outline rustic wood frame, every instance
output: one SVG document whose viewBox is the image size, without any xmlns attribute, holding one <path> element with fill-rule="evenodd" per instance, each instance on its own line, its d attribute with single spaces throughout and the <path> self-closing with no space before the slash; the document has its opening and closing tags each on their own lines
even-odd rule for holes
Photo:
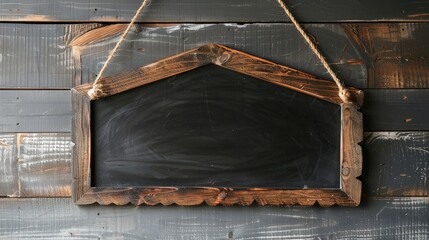
<svg viewBox="0 0 429 240">
<path fill-rule="evenodd" d="M 73 199 L 75 203 L 80 205 L 96 203 L 103 205 L 111 204 L 122 205 L 130 203 L 137 205 L 143 204 L 152 205 L 160 204 L 169 205 L 174 203 L 180 205 L 198 205 L 205 202 L 209 205 L 250 205 L 255 201 L 261 205 L 312 205 L 317 202 L 322 206 L 330 206 L 336 204 L 344 206 L 356 206 L 360 204 L 361 190 L 361 181 L 356 178 L 361 175 L 362 165 L 362 153 L 359 143 L 363 140 L 362 114 L 357 110 L 363 103 L 363 91 L 350 87 L 351 103 L 345 103 L 338 97 L 338 89 L 334 82 L 320 79 L 306 73 L 281 65 L 217 44 L 208 44 L 136 69 L 108 77 L 103 78 L 101 89 L 103 93 L 102 97 L 106 97 L 200 67 L 209 64 L 213 64 L 303 93 L 341 106 L 341 144 L 340 149 L 341 173 L 340 189 L 307 189 L 293 190 L 250 188 L 246 189 L 213 188 L 209 187 L 187 188 L 162 187 L 158 188 L 131 187 L 121 188 L 100 188 L 91 186 L 91 101 L 97 101 L 89 96 L 87 92 L 92 88 L 92 84 L 86 84 L 78 86 L 72 89 L 72 102 L 74 114 L 72 128 L 72 138 L 75 145 L 73 153 Z"/>
</svg>

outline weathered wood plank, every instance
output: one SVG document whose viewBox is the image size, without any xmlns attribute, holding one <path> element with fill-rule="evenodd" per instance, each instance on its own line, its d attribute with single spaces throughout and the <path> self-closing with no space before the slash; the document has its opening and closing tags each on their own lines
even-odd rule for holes
<svg viewBox="0 0 429 240">
<path fill-rule="evenodd" d="M 1 133 L 0 136 L 0 196 L 18 196 L 18 187 L 17 164 L 16 157 L 17 153 L 17 149 L 16 134 L 7 134 Z"/>
<path fill-rule="evenodd" d="M 429 151 L 428 147 L 429 139 L 429 132 L 375 132 L 367 134 L 363 146 L 363 174 L 362 179 L 364 196 L 392 197 L 409 196 L 429 196 L 429 184 L 427 179 L 429 171 Z M 70 190 L 67 186 L 71 183 L 70 160 L 71 148 L 70 133 L 65 134 L 21 134 L 20 138 L 29 141 L 18 141 L 18 147 L 22 151 L 20 159 L 25 159 L 19 162 L 24 184 L 22 195 L 27 197 L 36 196 L 69 196 Z M 18 178 L 13 175 L 9 179 L 7 185 L 11 190 L 1 194 L 2 197 L 11 194 L 15 196 L 19 196 L 14 187 L 18 185 Z M 0 165 L 0 173 L 11 173 L 9 169 L 14 168 L 9 165 Z M 7 155 L 11 159 L 18 160 L 18 155 Z M 3 161 L 5 155 L 1 155 Z M 31 180 L 37 180 L 34 184 Z M 5 152 L 9 154 L 10 149 Z M 24 186 L 33 186 L 27 188 Z"/>
<path fill-rule="evenodd" d="M 71 131 L 71 109 L 70 90 L 0 90 L 0 132 L 67 132 Z"/>
<path fill-rule="evenodd" d="M 427 58 L 429 51 L 425 43 L 429 41 L 429 23 L 356 23 L 354 24 L 308 24 L 304 26 L 316 38 L 320 48 L 332 63 L 342 79 L 349 85 L 362 88 L 367 86 L 367 76 L 369 87 L 384 88 L 429 88 L 429 62 Z M 76 44 L 88 44 L 87 48 L 74 48 L 66 47 L 78 36 L 100 25 L 101 24 L 54 24 L 9 24 L 0 24 L 0 88 L 69 88 L 81 83 L 81 73 L 83 83 L 93 80 L 101 67 L 108 53 L 113 47 L 119 33 L 123 31 L 123 25 L 115 25 L 100 29 L 80 39 Z M 155 26 L 139 25 L 140 33 L 132 33 L 129 39 L 122 48 L 107 74 L 117 72 L 121 69 L 141 66 L 171 55 L 211 42 L 223 44 L 281 64 L 302 70 L 323 78 L 330 78 L 304 42 L 290 24 L 252 24 L 238 25 L 234 24 L 192 25 L 159 25 Z M 367 74 L 365 67 L 370 68 Z"/>
<path fill-rule="evenodd" d="M 32 88 L 55 89 L 63 89 L 70 88 L 75 85 L 76 71 L 79 67 L 79 62 L 75 62 L 72 56 L 72 49 L 65 47 L 71 40 L 91 29 L 101 26 L 101 24 L 74 24 L 70 25 L 60 24 L 11 24 L 0 24 L 0 88 Z"/>
<path fill-rule="evenodd" d="M 410 130 L 429 131 L 429 89 L 368 89 L 363 91 L 365 92 L 365 102 L 363 107 L 361 110 L 364 115 L 364 127 L 365 131 L 412 131 Z"/>
<path fill-rule="evenodd" d="M 362 177 L 364 194 L 368 196 L 429 196 L 429 183 L 428 179 L 429 173 L 429 132 L 375 132 L 366 134 L 363 146 L 363 169 L 364 169 Z"/>
<path fill-rule="evenodd" d="M 48 197 L 71 196 L 71 184 L 72 180 L 71 173 L 71 151 L 72 147 L 70 134 L 66 133 L 47 133 L 33 134 L 18 134 L 18 147 L 19 145 L 18 159 L 19 195 L 21 197 Z"/>
<path fill-rule="evenodd" d="M 46 91 L 42 90 L 0 90 L 0 132 L 69 132 L 71 129 L 71 107 L 70 92 L 67 90 Z M 362 111 L 364 114 L 364 127 L 365 131 L 408 131 L 421 130 L 428 131 L 429 129 L 427 122 L 429 122 L 429 90 L 423 89 L 397 89 L 393 90 L 371 89 L 365 89 L 365 103 Z"/>
<path fill-rule="evenodd" d="M 66 48 L 64 42 L 66 34 L 64 25 L 31 25 L 9 24 L 0 24 L 0 88 L 17 88 L 21 87 L 34 88 L 69 88 L 72 86 L 73 70 L 73 62 L 71 56 L 71 49 Z"/>
<path fill-rule="evenodd" d="M 1 236 L 8 239 L 62 239 L 66 238 L 81 239 L 384 239 L 426 239 L 429 234 L 429 198 L 405 198 L 365 199 L 362 205 L 356 208 L 335 207 L 329 208 L 314 207 L 308 208 L 304 207 L 220 207 L 216 208 L 205 206 L 191 208 L 175 206 L 164 207 L 160 206 L 144 207 L 123 206 L 119 207 L 94 206 L 78 207 L 74 205 L 70 199 L 50 198 L 52 199 L 0 199 L 0 228 Z"/>
<path fill-rule="evenodd" d="M 219 0 L 215 2 L 208 0 L 167 0 L 163 1 L 152 1 L 147 10 L 143 12 L 139 20 L 146 22 L 270 22 L 289 21 L 283 13 L 276 0 L 259 1 L 255 0 L 236 0 L 232 2 L 227 0 Z M 81 22 L 86 21 L 99 21 L 110 22 L 129 21 L 142 1 L 119 1 L 105 0 L 81 1 L 40 0 L 33 2 L 27 2 L 23 0 L 3 0 L 0 5 L 0 21 L 48 22 L 71 21 Z M 284 2 L 297 14 L 299 20 L 305 22 L 363 21 L 411 21 L 428 20 L 428 2 L 415 0 L 409 1 L 390 1 L 387 8 L 385 2 L 365 0 L 346 2 L 339 0 L 289 0 Z"/>
<path fill-rule="evenodd" d="M 429 41 L 429 24 L 405 23 L 361 23 L 359 24 L 349 24 L 345 25 L 345 29 L 351 38 L 355 39 L 356 44 L 366 56 L 365 60 L 368 67 L 368 87 L 373 88 L 429 88 L 429 48 L 426 46 Z"/>
<path fill-rule="evenodd" d="M 242 25 L 232 24 L 182 24 L 178 25 L 140 25 L 130 33 L 106 71 L 104 77 L 132 68 L 137 68 L 157 61 L 164 58 L 210 43 L 221 44 L 246 53 L 297 69 L 324 79 L 331 79 L 329 75 L 311 50 L 296 30 L 291 24 L 246 24 Z M 351 38 L 349 38 L 340 24 L 310 24 L 305 26 L 309 33 L 316 38 L 321 50 L 347 85 L 361 88 L 366 87 L 367 75 L 366 67 L 363 61 L 364 57 Z M 73 48 L 74 58 L 81 62 L 81 69 L 82 83 L 92 82 L 95 78 L 107 57 L 126 25 L 113 25 L 90 31 L 71 42 L 69 46 Z"/>
</svg>

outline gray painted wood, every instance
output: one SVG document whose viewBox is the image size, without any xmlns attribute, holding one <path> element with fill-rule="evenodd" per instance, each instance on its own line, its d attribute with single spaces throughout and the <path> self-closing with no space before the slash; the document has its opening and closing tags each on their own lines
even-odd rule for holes
<svg viewBox="0 0 429 240">
<path fill-rule="evenodd" d="M 429 132 L 374 132 L 365 134 L 365 139 L 362 147 L 363 151 L 363 170 L 362 179 L 364 195 L 371 196 L 429 196 Z"/>
<path fill-rule="evenodd" d="M 69 132 L 71 129 L 71 102 L 69 90 L 57 90 L 53 91 L 37 90 L 0 90 L 0 132 Z M 428 131 L 429 129 L 427 122 L 429 122 L 429 90 L 425 89 L 365 89 L 365 103 L 362 111 L 364 114 L 364 127 L 365 131 L 410 131 L 421 130 Z"/>
<path fill-rule="evenodd" d="M 74 65 L 71 55 L 71 49 L 65 47 L 64 43 L 67 36 L 64 25 L 46 25 L 48 24 L 39 25 L 4 24 L 0 24 L 0 88 L 58 88 L 62 89 L 71 87 L 74 70 Z M 4 4 L 0 3 L 0 6 Z"/>
<path fill-rule="evenodd" d="M 362 111 L 364 115 L 364 129 L 367 131 L 407 131 L 414 130 L 429 131 L 429 89 L 365 89 L 365 102 Z"/>
<path fill-rule="evenodd" d="M 363 144 L 363 195 L 375 197 L 429 196 L 428 174 L 429 170 L 428 160 L 429 156 L 429 132 L 374 132 L 367 133 Z M 18 134 L 16 145 L 20 152 L 11 153 L 11 144 L 15 141 L 13 136 L 9 134 L 2 134 L 2 142 L 10 141 L 9 148 L 0 147 L 0 151 L 2 162 L 5 158 L 8 164 L 0 164 L 0 196 L 12 195 L 16 197 L 55 196 L 70 196 L 71 172 L 70 168 L 71 150 L 72 145 L 69 133 L 50 134 L 40 133 L 38 134 Z M 19 167 L 19 173 L 13 173 Z M 18 160 L 18 167 L 14 163 Z M 16 189 L 19 184 L 19 190 Z"/>
<path fill-rule="evenodd" d="M 329 75 L 311 50 L 296 30 L 291 24 L 246 24 L 242 25 L 232 24 L 172 24 L 174 25 L 156 26 L 140 25 L 130 33 L 106 71 L 105 76 L 152 63 L 160 59 L 209 43 L 219 43 L 238 50 L 315 75 L 322 78 L 330 79 Z M 363 60 L 364 56 L 352 38 L 348 37 L 341 25 L 335 24 L 311 24 L 305 26 L 309 33 L 316 38 L 321 50 L 341 78 L 348 86 L 366 87 L 367 77 L 366 65 Z M 103 35 L 99 30 L 87 32 L 73 48 L 74 56 L 81 64 L 82 83 L 92 82 L 100 70 L 110 51 L 115 45 L 125 26 L 121 28 L 113 26 L 104 27 Z"/>
<path fill-rule="evenodd" d="M 141 207 L 127 206 L 91 206 L 79 207 L 74 205 L 70 199 L 50 198 L 52 199 L 0 199 L 0 238 L 7 239 L 164 239 L 381 239 L 385 240 L 398 239 L 408 239 L 419 240 L 427 239 L 429 232 L 429 198 L 403 198 L 365 199 L 360 206 L 355 208 L 337 207 L 324 208 L 318 207 L 216 207 L 202 206 L 196 207 L 164 206 L 145 206 Z"/>
<path fill-rule="evenodd" d="M 71 151 L 72 147 L 70 133 L 29 133 L 27 134 L 18 134 L 19 147 L 18 156 L 19 196 L 22 197 L 35 197 L 40 196 L 44 197 L 67 196 L 71 196 L 71 184 L 72 180 L 71 173 Z"/>
<path fill-rule="evenodd" d="M 214 2 L 209 0 L 168 0 L 160 1 L 152 0 L 150 5 L 138 20 L 148 22 L 270 22 L 289 21 L 278 5 L 277 0 L 268 0 L 264 1 L 256 0 L 218 0 Z M 81 0 L 70 1 L 50 0 L 41 0 L 30 2 L 23 0 L 1 0 L 0 5 L 0 21 L 19 21 L 44 22 L 75 21 L 79 22 L 88 21 L 104 21 L 108 22 L 129 21 L 142 2 L 135 0 L 131 1 L 95 0 L 89 2 Z M 413 21 L 428 20 L 428 2 L 415 0 L 405 1 L 398 0 L 389 2 L 364 0 L 355 1 L 327 0 L 287 0 L 285 2 L 297 16 L 300 21 L 307 22 L 359 21 L 393 21 L 408 20 Z"/>
<path fill-rule="evenodd" d="M 17 154 L 17 143 L 15 134 L 7 134 L 1 133 L 0 136 L 0 196 L 18 196 L 18 187 L 17 164 L 16 158 Z"/>
<path fill-rule="evenodd" d="M 70 90 L 65 90 L 0 90 L 0 132 L 67 132 L 71 131 L 71 109 Z"/>
</svg>

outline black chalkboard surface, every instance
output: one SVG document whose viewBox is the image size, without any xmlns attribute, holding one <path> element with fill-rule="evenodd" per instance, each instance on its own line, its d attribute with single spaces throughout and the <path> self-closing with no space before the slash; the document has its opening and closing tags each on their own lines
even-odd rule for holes
<svg viewBox="0 0 429 240">
<path fill-rule="evenodd" d="M 298 189 L 315 188 L 340 188 L 340 158 L 341 106 L 273 84 L 213 65 L 208 65 L 203 67 L 105 98 L 91 102 L 91 186 L 96 187 L 201 187 Z"/>
</svg>

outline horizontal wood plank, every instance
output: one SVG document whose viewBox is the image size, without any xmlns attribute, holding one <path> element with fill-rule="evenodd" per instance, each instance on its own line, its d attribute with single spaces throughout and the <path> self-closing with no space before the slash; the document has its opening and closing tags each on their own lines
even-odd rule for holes
<svg viewBox="0 0 429 240">
<path fill-rule="evenodd" d="M 96 29 L 87 34 L 83 34 L 102 25 L 100 24 L 24 24 L 2 23 L 0 27 L 2 34 L 0 38 L 0 88 L 26 88 L 63 89 L 94 80 L 96 75 L 126 25 L 112 25 Z M 429 23 L 355 23 L 353 24 L 305 24 L 304 26 L 314 38 L 324 54 L 346 84 L 354 87 L 393 88 L 429 88 L 429 82 L 427 57 L 429 53 L 426 44 L 429 40 Z M 195 25 L 191 24 L 137 25 L 109 67 L 106 76 L 131 67 L 139 67 L 192 48 L 209 43 L 224 44 L 238 50 L 307 72 L 325 79 L 330 77 L 291 24 L 211 24 Z"/>
<path fill-rule="evenodd" d="M 429 131 L 429 89 L 365 89 L 365 102 L 361 110 L 364 115 L 364 127 L 365 131 L 410 131 L 414 130 L 425 131 Z"/>
<path fill-rule="evenodd" d="M 176 54 L 211 43 L 221 44 L 243 52 L 311 74 L 324 79 L 331 79 L 326 70 L 304 40 L 291 24 L 257 24 L 198 24 L 146 25 L 140 25 L 131 32 L 115 56 L 103 76 L 108 76 L 134 68 L 138 68 Z M 352 39 L 347 36 L 346 32 L 340 24 L 310 24 L 305 26 L 309 33 L 317 39 L 319 47 L 338 74 L 348 86 L 359 87 L 366 87 L 367 73 L 363 55 Z M 113 48 L 126 25 L 112 25 L 90 31 L 71 41 L 68 47 L 73 48 L 74 56 L 81 65 L 80 74 L 82 84 L 94 81 L 104 62 Z"/>
<path fill-rule="evenodd" d="M 429 196 L 429 185 L 427 177 L 429 170 L 428 160 L 429 156 L 429 132 L 369 132 L 366 136 L 362 145 L 363 153 L 363 174 L 362 178 L 363 188 L 363 195 L 373 197 Z M 21 196 L 31 197 L 38 196 L 70 196 L 71 172 L 70 168 L 71 142 L 69 132 L 60 134 L 19 134 L 17 146 L 22 153 L 18 156 L 9 152 L 12 150 L 0 146 L 2 157 L 7 155 L 9 159 L 19 159 L 19 178 L 10 172 L 10 169 L 18 168 L 10 162 L 0 165 L 1 179 L 10 179 L 0 184 L 3 189 L 0 196 L 6 196 L 11 194 L 16 197 Z M 3 134 L 5 140 L 14 141 L 12 136 Z M 21 182 L 21 192 L 17 191 L 18 181 Z"/>
<path fill-rule="evenodd" d="M 70 94 L 69 90 L 0 90 L 0 132 L 67 132 L 71 131 L 71 117 L 72 115 Z M 365 103 L 362 109 L 364 116 L 364 131 L 429 131 L 429 113 L 429 90 L 425 89 L 365 89 Z"/>
<path fill-rule="evenodd" d="M 0 90 L 0 132 L 67 132 L 71 131 L 71 98 L 69 90 Z"/>
<path fill-rule="evenodd" d="M 152 1 L 145 11 L 141 15 L 138 21 L 151 22 L 281 22 L 289 21 L 275 0 L 262 1 L 258 0 L 219 0 L 215 2 L 208 0 L 166 0 L 162 1 Z M 121 1 L 105 0 L 81 1 L 40 0 L 29 2 L 22 0 L 2 0 L 0 7 L 0 21 L 45 22 L 74 22 L 96 21 L 103 22 L 126 22 L 130 20 L 140 5 L 142 1 Z M 410 1 L 390 0 L 389 4 L 379 1 L 362 0 L 356 1 L 326 0 L 287 0 L 286 3 L 302 22 L 322 22 L 355 21 L 422 21 L 429 20 L 427 2 L 414 0 Z"/>
<path fill-rule="evenodd" d="M 406 198 L 364 199 L 362 205 L 356 208 L 338 207 L 325 208 L 317 207 L 216 207 L 202 206 L 198 207 L 160 206 L 143 207 L 125 206 L 93 206 L 79 207 L 74 205 L 70 199 L 59 198 L 41 199 L 0 199 L 0 228 L 1 236 L 8 239 L 62 239 L 66 238 L 81 239 L 380 239 L 384 240 L 397 239 L 426 239 L 429 233 L 429 198 Z"/>
</svg>

